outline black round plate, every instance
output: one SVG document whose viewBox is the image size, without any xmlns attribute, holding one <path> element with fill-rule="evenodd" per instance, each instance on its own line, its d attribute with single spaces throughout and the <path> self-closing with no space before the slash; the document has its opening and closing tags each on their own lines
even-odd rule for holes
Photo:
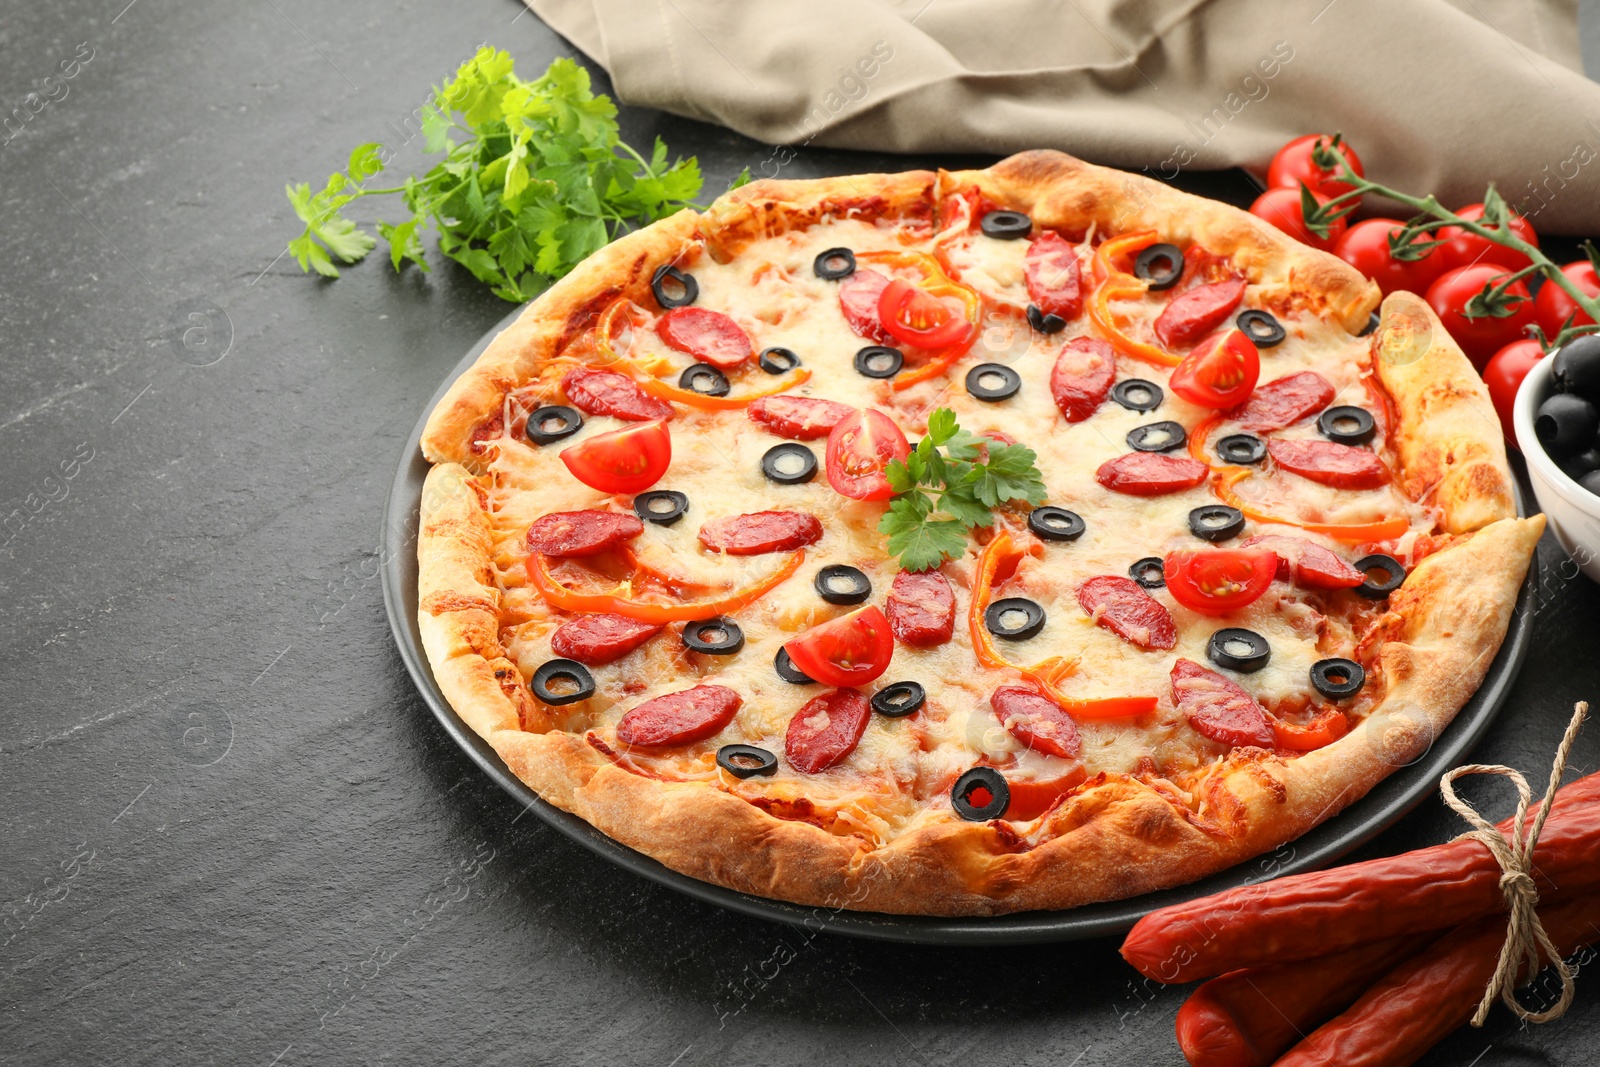
<svg viewBox="0 0 1600 1067">
<path fill-rule="evenodd" d="M 433 679 L 417 625 L 417 566 L 415 547 L 422 486 L 429 467 L 418 447 L 426 418 L 451 383 L 472 364 L 493 338 L 520 313 L 519 309 L 494 328 L 455 367 L 428 402 L 401 455 L 384 516 L 383 593 L 390 623 L 401 655 L 422 696 L 449 735 L 493 779 L 527 809 L 572 840 L 624 868 L 693 897 L 750 916 L 857 937 L 898 942 L 973 946 L 1068 941 L 1120 934 L 1155 909 L 1225 889 L 1328 866 L 1394 824 L 1434 791 L 1441 773 L 1457 765 L 1481 737 L 1502 706 L 1531 641 L 1534 589 L 1531 576 L 1524 584 L 1505 639 L 1480 688 L 1423 757 L 1392 774 L 1340 814 L 1277 850 L 1195 883 L 1126 900 L 1101 903 L 1059 912 L 1035 912 L 984 918 L 948 919 L 810 908 L 732 891 L 678 873 L 606 836 L 581 819 L 546 802 L 512 774 L 489 745 L 456 715 Z"/>
</svg>

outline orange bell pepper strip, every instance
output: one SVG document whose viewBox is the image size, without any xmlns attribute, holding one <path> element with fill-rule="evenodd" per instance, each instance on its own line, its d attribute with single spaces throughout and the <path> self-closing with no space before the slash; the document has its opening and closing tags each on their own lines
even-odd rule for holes
<svg viewBox="0 0 1600 1067">
<path fill-rule="evenodd" d="M 766 388 L 738 396 L 710 396 L 680 387 L 657 377 L 639 363 L 617 353 L 612 343 L 624 318 L 635 328 L 643 326 L 649 319 L 648 314 L 623 297 L 609 305 L 599 318 L 594 329 L 595 349 L 603 359 L 597 366 L 626 373 L 637 381 L 645 392 L 660 399 L 704 410 L 736 410 L 747 406 L 758 399 L 787 391 L 808 381 L 812 372 L 804 368 L 797 368 L 780 377 Z M 663 370 L 670 373 L 670 365 L 662 363 Z"/>
<path fill-rule="evenodd" d="M 1237 509 L 1247 517 L 1258 522 L 1295 526 L 1306 531 L 1325 535 L 1342 542 L 1354 544 L 1392 540 L 1402 536 L 1411 529 L 1410 521 L 1400 517 L 1368 523 L 1342 524 L 1308 522 L 1274 515 L 1257 508 L 1237 495 L 1233 487 L 1239 482 L 1251 476 L 1251 470 L 1238 467 L 1225 467 L 1217 470 L 1213 487 L 1215 493 L 1223 502 Z"/>
<path fill-rule="evenodd" d="M 1127 335 L 1117 322 L 1111 307 L 1111 300 L 1142 297 L 1148 293 L 1148 283 L 1118 266 L 1121 257 L 1135 254 L 1156 243 L 1160 236 L 1154 231 L 1142 231 L 1105 240 L 1095 251 L 1093 258 L 1093 271 L 1097 284 L 1088 306 L 1091 319 L 1117 350 L 1129 356 L 1160 366 L 1176 366 L 1182 358 L 1155 345 L 1135 340 Z"/>
<path fill-rule="evenodd" d="M 1300 752 L 1312 751 L 1326 746 L 1344 736 L 1349 730 L 1349 722 L 1344 713 L 1333 707 L 1321 713 L 1304 726 L 1295 725 L 1269 716 L 1269 721 L 1274 734 L 1275 744 L 1278 748 Z"/>
<path fill-rule="evenodd" d="M 912 370 L 896 376 L 891 387 L 897 392 L 942 375 L 969 351 L 978 334 L 981 302 L 977 292 L 952 280 L 946 273 L 938 259 L 923 252 L 870 250 L 856 254 L 858 260 L 884 263 L 890 266 L 914 270 L 922 274 L 924 280 L 919 287 L 935 296 L 956 298 L 963 304 L 969 328 L 964 341 L 938 351 L 927 362 Z"/>
<path fill-rule="evenodd" d="M 1016 669 L 1023 677 L 1036 685 L 1063 710 L 1074 718 L 1089 721 L 1129 717 L 1152 711 L 1158 702 L 1156 697 L 1120 697 L 1089 699 L 1072 698 L 1061 693 L 1056 683 L 1075 669 L 1077 661 L 1056 656 L 1027 667 L 1015 665 L 999 653 L 984 622 L 997 571 L 1005 559 L 1016 554 L 1009 533 L 1003 530 L 997 533 L 980 555 L 969 607 L 969 633 L 976 658 L 984 667 Z"/>
<path fill-rule="evenodd" d="M 723 596 L 694 602 L 666 604 L 638 601 L 613 594 L 579 593 L 560 584 L 550 570 L 548 559 L 540 552 L 530 552 L 527 569 L 530 581 L 546 602 L 559 609 L 584 613 L 613 613 L 646 622 L 659 624 L 677 621 L 693 621 L 733 613 L 753 603 L 792 576 L 805 561 L 805 550 L 796 551 L 771 575 L 751 585 Z"/>
<path fill-rule="evenodd" d="M 1216 466 L 1205 449 L 1210 433 L 1226 416 L 1220 413 L 1208 417 L 1196 426 L 1188 438 L 1188 450 L 1191 457 L 1211 467 L 1214 493 L 1223 502 L 1237 509 L 1248 518 L 1258 522 L 1293 526 L 1310 532 L 1322 534 L 1342 542 L 1356 544 L 1372 541 L 1384 541 L 1400 537 L 1410 530 L 1410 522 L 1402 517 L 1368 523 L 1340 524 L 1307 522 L 1273 515 L 1241 498 L 1233 489 L 1237 483 L 1253 475 L 1250 469 L 1234 465 Z"/>
</svg>

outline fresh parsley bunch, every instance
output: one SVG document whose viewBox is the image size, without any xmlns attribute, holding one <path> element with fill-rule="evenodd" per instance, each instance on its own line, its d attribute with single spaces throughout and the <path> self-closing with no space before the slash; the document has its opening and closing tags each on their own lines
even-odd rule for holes
<svg viewBox="0 0 1600 1067">
<path fill-rule="evenodd" d="M 877 529 L 888 537 L 888 552 L 899 557 L 903 570 L 925 571 L 966 552 L 967 530 L 994 524 L 992 509 L 1012 500 L 1037 505 L 1044 501 L 1046 493 L 1034 451 L 1022 445 L 1003 443 L 962 430 L 952 409 L 938 408 L 929 416 L 927 433 L 903 462 L 891 461 L 884 471 L 895 494 Z"/>
<path fill-rule="evenodd" d="M 608 97 L 591 93 L 589 74 L 570 59 L 557 58 L 540 78 L 529 83 L 516 77 L 509 53 L 485 47 L 467 61 L 422 110 L 426 152 L 446 154 L 444 159 L 424 175 L 392 188 L 370 188 L 366 183 L 384 169 L 392 152 L 384 144 L 363 144 L 351 152 L 347 172 L 333 174 L 319 192 L 304 183 L 287 187 L 287 196 L 306 228 L 288 246 L 303 270 L 338 277 L 334 259 L 347 264 L 363 259 L 376 245 L 375 239 L 339 213 L 346 205 L 363 196 L 401 193 L 411 218 L 395 224 L 377 222 L 397 271 L 407 259 L 428 271 L 420 237 L 430 218 L 437 231 L 439 249 L 508 301 L 525 302 L 623 231 L 674 213 L 698 195 L 703 181 L 695 158 L 667 162 L 668 149 L 658 138 L 648 160 L 619 139 L 615 105 Z"/>
</svg>

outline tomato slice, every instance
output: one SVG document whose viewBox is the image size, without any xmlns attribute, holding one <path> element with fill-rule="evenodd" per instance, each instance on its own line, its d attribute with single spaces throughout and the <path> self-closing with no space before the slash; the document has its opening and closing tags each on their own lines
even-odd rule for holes
<svg viewBox="0 0 1600 1067">
<path fill-rule="evenodd" d="M 911 450 L 903 431 L 886 415 L 874 408 L 860 412 L 853 412 L 835 425 L 828 436 L 825 454 L 826 473 L 831 486 L 842 495 L 859 500 L 885 500 L 894 494 L 884 471 L 891 460 L 904 460 Z"/>
<path fill-rule="evenodd" d="M 1215 550 L 1185 550 L 1169 553 L 1164 560 L 1164 575 L 1168 590 L 1178 603 L 1205 615 L 1219 615 L 1244 608 L 1259 598 L 1270 586 L 1276 573 L 1279 561 L 1275 552 L 1263 549 L 1219 549 Z"/>
<path fill-rule="evenodd" d="M 871 605 L 812 628 L 783 646 L 796 667 L 815 680 L 825 685 L 843 687 L 863 685 L 881 676 L 889 665 L 895 647 L 889 621 L 878 607 Z"/>
<path fill-rule="evenodd" d="M 1174 393 L 1191 403 L 1216 410 L 1226 409 L 1243 403 L 1254 390 L 1260 371 L 1260 356 L 1255 344 L 1240 329 L 1227 329 L 1205 338 L 1182 361 L 1173 372 L 1169 385 Z"/>
<path fill-rule="evenodd" d="M 973 327 L 962 315 L 938 297 L 897 277 L 891 280 L 879 296 L 878 313 L 882 325 L 896 340 L 913 347 L 933 350 L 959 345 L 966 340 Z"/>
<path fill-rule="evenodd" d="M 647 489 L 663 476 L 671 462 L 671 438 L 666 419 L 658 419 L 594 436 L 561 452 L 560 458 L 574 476 L 586 485 L 605 493 L 636 493 Z"/>
</svg>

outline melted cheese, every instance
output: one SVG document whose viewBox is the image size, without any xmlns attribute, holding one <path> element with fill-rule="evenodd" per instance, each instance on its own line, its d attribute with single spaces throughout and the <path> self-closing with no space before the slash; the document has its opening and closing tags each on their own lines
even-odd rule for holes
<svg viewBox="0 0 1600 1067">
<path fill-rule="evenodd" d="M 1205 644 L 1217 628 L 1242 625 L 1263 635 L 1273 647 L 1269 665 L 1254 674 L 1225 673 L 1268 706 L 1306 695 L 1313 661 L 1353 652 L 1353 628 L 1322 621 L 1323 599 L 1279 584 L 1249 608 L 1218 620 L 1179 606 L 1163 588 L 1152 594 L 1172 612 L 1180 639 L 1171 651 L 1140 650 L 1093 621 L 1077 604 L 1076 589 L 1090 576 L 1125 575 L 1134 559 L 1202 546 L 1189 531 L 1188 512 L 1217 500 L 1207 486 L 1151 499 L 1112 493 L 1093 478 L 1100 463 L 1127 453 L 1127 432 L 1151 421 L 1174 420 L 1191 429 L 1209 414 L 1167 390 L 1168 369 L 1118 356 L 1118 379 L 1142 377 L 1167 389 L 1159 410 L 1140 414 L 1108 401 L 1087 421 L 1070 425 L 1057 412 L 1048 385 L 1056 355 L 1069 339 L 1093 330 L 1084 316 L 1053 337 L 1034 335 L 1015 314 L 991 312 L 973 349 L 946 377 L 895 394 L 887 382 L 863 378 L 851 364 L 865 341 L 850 330 L 839 308 L 839 283 L 815 277 L 812 260 L 830 246 L 891 250 L 906 247 L 894 230 L 858 220 L 833 220 L 756 242 L 730 263 L 695 262 L 699 306 L 724 311 L 745 327 L 757 349 L 781 345 L 797 352 L 812 376 L 796 393 L 888 412 L 914 442 L 934 406 L 952 406 L 966 429 L 1000 431 L 1037 451 L 1050 502 L 1079 512 L 1088 528 L 1074 543 L 1048 543 L 993 595 L 1035 599 L 1048 615 L 1038 636 L 1001 645 L 1013 662 L 1031 663 L 1056 654 L 1077 659 L 1078 667 L 1060 686 L 1071 696 L 1156 696 L 1156 712 L 1130 721 L 1081 723 L 1082 755 L 1071 761 L 1030 751 L 1002 728 L 989 705 L 991 691 L 1017 677 L 978 665 L 966 631 L 975 550 L 942 568 L 956 591 L 957 621 L 953 640 L 932 650 L 897 645 L 892 666 L 871 689 L 909 678 L 927 687 L 927 706 L 904 720 L 874 715 L 858 747 L 837 769 L 802 776 L 781 760 L 775 776 L 738 782 L 716 770 L 710 756 L 723 743 L 749 743 L 781 753 L 790 719 L 824 687 L 786 684 L 772 669 L 779 647 L 796 633 L 852 609 L 822 602 L 811 586 L 817 569 L 835 562 L 858 566 L 872 581 L 871 603 L 883 604 L 896 571 L 875 528 L 885 504 L 849 500 L 830 489 L 822 465 L 825 441 L 808 442 L 820 461 L 816 479 L 798 486 L 774 485 L 760 473 L 761 454 L 780 441 L 738 411 L 708 412 L 680 407 L 671 423 L 674 460 L 658 487 L 688 494 L 689 512 L 674 526 L 647 525 L 633 547 L 651 567 L 714 590 L 741 587 L 773 572 L 785 554 L 730 558 L 701 548 L 695 534 L 710 519 L 770 509 L 800 510 L 819 517 L 825 532 L 795 576 L 735 617 L 747 640 L 741 653 L 722 658 L 685 651 L 673 627 L 616 663 L 594 668 L 596 696 L 558 711 L 562 728 L 610 738 L 620 715 L 650 698 L 704 683 L 729 685 L 744 697 L 735 721 L 712 741 L 667 755 L 629 754 L 634 763 L 658 773 L 717 781 L 734 793 L 766 802 L 806 800 L 835 814 L 833 830 L 881 841 L 931 818 L 950 818 L 947 793 L 954 778 L 984 758 L 1015 779 L 1053 780 L 1073 772 L 1154 772 L 1179 782 L 1219 760 L 1225 749 L 1195 732 L 1172 702 L 1169 674 L 1179 656 L 1209 666 Z M 556 458 L 560 449 L 623 424 L 595 415 L 574 438 L 544 449 L 508 436 L 499 440 L 488 469 L 496 561 L 506 593 L 509 653 L 526 676 L 551 655 L 550 636 L 561 618 L 526 587 L 524 533 L 544 513 L 589 508 L 626 510 L 630 499 L 598 493 L 572 478 Z M 1399 515 L 1423 533 L 1434 526 L 1434 514 L 1393 491 L 1340 492 L 1285 473 L 1252 479 L 1238 491 L 1276 513 L 1324 522 L 1362 522 Z M 1339 402 L 1367 406 L 1368 345 L 1332 324 L 1297 315 L 1285 319 L 1288 340 L 1263 352 L 1262 382 L 1312 368 L 1334 384 Z M 1022 263 L 1028 242 L 972 237 L 949 251 L 952 264 L 992 302 L 1026 305 Z M 978 362 L 1002 362 L 1019 373 L 1024 387 L 1010 399 L 992 404 L 969 397 L 960 382 Z M 618 340 L 635 360 L 658 359 L 677 373 L 693 361 L 644 328 Z M 1291 527 L 1252 525 L 1245 531 L 1285 533 L 1321 543 L 1349 559 L 1349 548 Z M 732 374 L 734 394 L 771 382 L 752 364 Z M 1079 247 L 1088 292 L 1088 246 Z M 1284 436 L 1315 434 L 1299 425 Z"/>
</svg>

